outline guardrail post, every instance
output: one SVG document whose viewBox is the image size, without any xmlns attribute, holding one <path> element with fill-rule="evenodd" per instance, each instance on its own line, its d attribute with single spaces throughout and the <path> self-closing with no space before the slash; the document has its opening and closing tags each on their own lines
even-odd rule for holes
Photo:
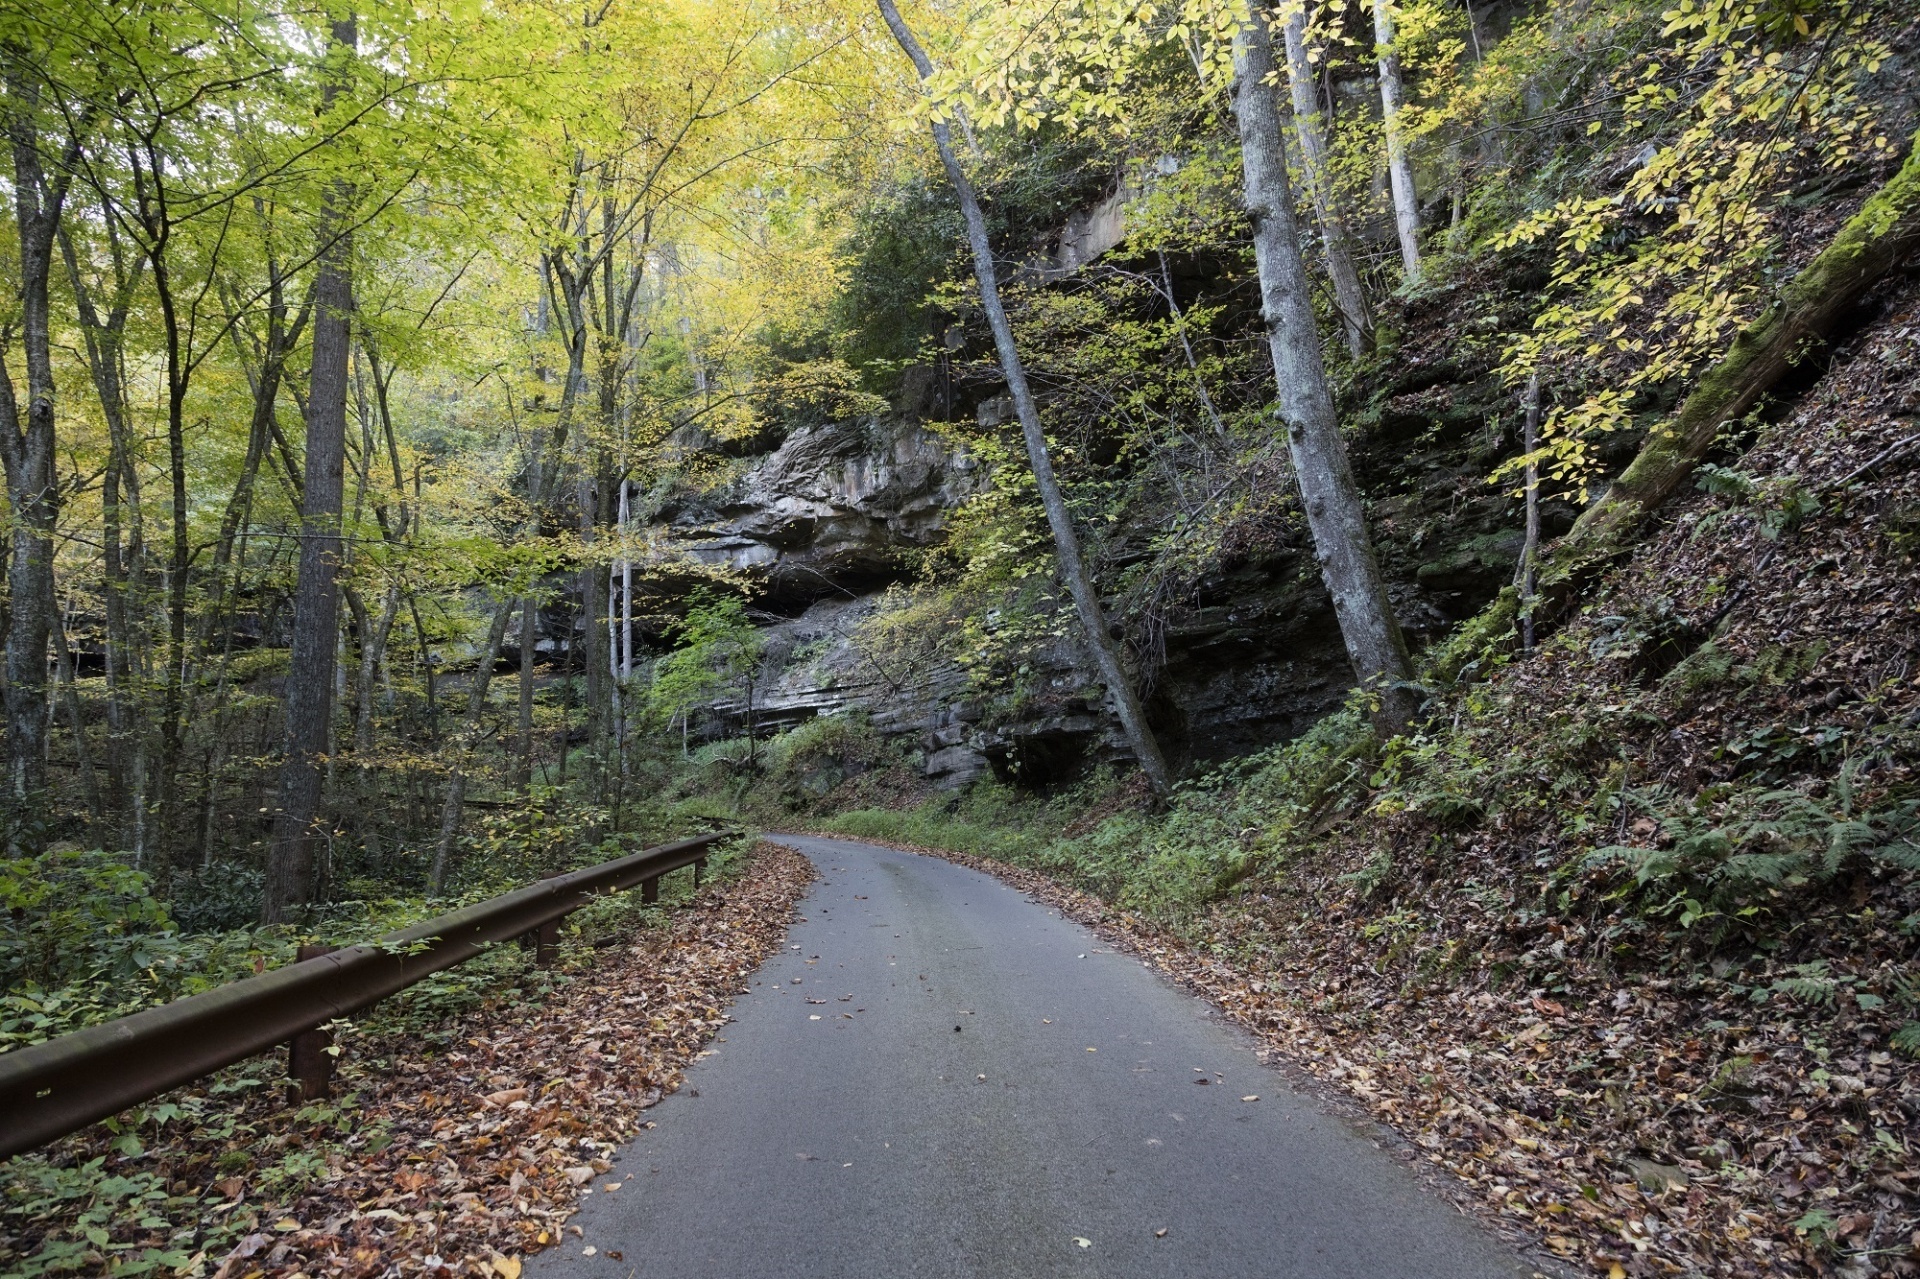
<svg viewBox="0 0 1920 1279">
<path fill-rule="evenodd" d="M 549 967 L 557 960 L 560 920 L 553 920 L 540 925 L 533 935 L 535 939 L 534 949 L 536 966 Z"/>
<path fill-rule="evenodd" d="M 655 875 L 642 880 L 642 899 L 645 904 L 657 903 L 659 899 L 659 876 Z"/>
<path fill-rule="evenodd" d="M 289 1087 L 289 1102 L 295 1104 L 328 1096 L 335 1063 L 334 1055 L 326 1050 L 332 1046 L 331 1035 L 324 1029 L 314 1028 L 299 1033 L 289 1043 L 289 1076 L 293 1082 Z M 337 947 L 314 943 L 304 943 L 298 948 L 297 960 L 303 961 L 332 953 Z"/>
<path fill-rule="evenodd" d="M 541 925 L 518 938 L 521 946 L 534 952 L 534 962 L 537 967 L 551 967 L 557 958 L 559 934 L 559 919 Z M 552 872 L 541 877 L 543 881 L 561 877 L 565 872 Z"/>
<path fill-rule="evenodd" d="M 701 856 L 693 862 L 693 884 L 696 889 L 700 887 L 706 864 L 706 856 Z"/>
</svg>

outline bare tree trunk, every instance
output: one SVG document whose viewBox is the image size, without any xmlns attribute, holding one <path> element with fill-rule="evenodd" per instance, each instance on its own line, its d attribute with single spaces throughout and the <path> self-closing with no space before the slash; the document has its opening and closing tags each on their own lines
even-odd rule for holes
<svg viewBox="0 0 1920 1279">
<path fill-rule="evenodd" d="M 1001 298 L 985 217 L 971 183 L 954 154 L 949 127 L 936 119 L 931 128 L 938 150 L 965 217 L 982 303 L 992 328 L 1003 372 L 1020 421 L 1028 457 L 1052 533 L 1060 572 L 1076 605 L 1081 624 L 1130 747 L 1156 793 L 1164 795 L 1171 791 L 1171 775 L 1136 690 L 1125 670 L 1103 606 L 1083 560 L 1079 540 L 1052 468 L 1043 428 Z M 891 0 L 878 0 L 878 5 L 898 44 L 913 62 L 922 80 L 932 77 L 933 67 Z"/>
<path fill-rule="evenodd" d="M 98 778 L 86 733 L 84 715 L 76 687 L 74 666 L 66 637 L 64 621 L 55 610 L 51 630 L 56 662 L 56 677 L 60 687 L 62 703 L 67 713 L 73 735 L 83 795 L 88 808 L 96 836 L 100 835 L 105 815 Z"/>
<path fill-rule="evenodd" d="M 590 565 L 580 572 L 579 585 L 585 628 L 583 637 L 584 689 L 589 756 L 596 774 L 595 784 L 603 789 L 607 778 L 610 683 L 607 623 L 608 613 L 607 578 L 597 565 Z M 582 460 L 589 473 L 582 476 L 578 484 L 579 518 L 582 541 L 590 546 L 599 541 L 603 513 L 606 508 L 606 485 L 591 460 Z"/>
<path fill-rule="evenodd" d="M 382 840 L 380 829 L 380 775 L 373 759 L 375 744 L 374 710 L 379 669 L 398 609 L 399 591 L 397 584 L 388 584 L 377 621 L 355 590 L 343 589 L 359 639 L 357 672 L 354 684 L 354 727 L 353 746 L 356 788 L 359 796 L 354 815 L 357 832 L 369 862 L 377 867 L 383 861 Z"/>
<path fill-rule="evenodd" d="M 173 170 L 163 152 L 156 125 L 130 153 L 135 215 L 152 273 L 154 296 L 159 310 L 163 342 L 170 527 L 169 552 L 165 571 L 167 630 L 164 667 L 161 672 L 160 748 L 156 782 L 157 838 L 155 842 L 156 865 L 163 869 L 171 853 L 181 808 L 178 780 L 184 749 L 183 734 L 187 648 L 188 572 L 191 556 L 188 540 L 189 507 L 186 476 L 185 405 L 192 372 L 175 293 L 169 253 L 174 225 L 167 182 Z"/>
<path fill-rule="evenodd" d="M 632 677 L 633 657 L 632 560 L 626 548 L 627 527 L 631 516 L 630 481 L 623 476 L 620 489 L 619 526 L 622 548 L 620 561 L 621 581 L 621 611 L 619 688 L 625 688 Z M 617 748 L 619 752 L 621 774 L 624 779 L 628 771 L 627 738 L 629 729 L 624 709 L 619 718 Z"/>
<path fill-rule="evenodd" d="M 1523 649 L 1529 652 L 1535 647 L 1534 603 L 1537 592 L 1537 563 L 1540 528 L 1538 493 L 1539 481 L 1537 460 L 1533 456 L 1537 449 L 1541 413 L 1540 378 L 1537 371 L 1530 376 L 1523 398 L 1523 448 L 1528 459 L 1525 470 L 1525 533 L 1519 572 L 1519 602 Z"/>
<path fill-rule="evenodd" d="M 342 561 L 341 524 L 352 297 L 350 236 L 347 231 L 349 191 L 338 181 L 328 191 L 321 219 L 322 248 L 315 288 L 301 538 L 290 670 L 287 684 L 285 753 L 267 869 L 261 917 L 267 923 L 282 922 L 310 895 L 336 665 L 339 621 L 338 575 Z M 337 49 L 350 52 L 357 45 L 354 19 L 350 16 L 333 22 L 331 38 Z M 329 100 L 337 93 L 337 80 L 326 90 Z"/>
<path fill-rule="evenodd" d="M 101 837 L 126 841 L 134 824 L 127 808 L 133 765 L 128 749 L 132 715 L 127 682 L 133 667 L 131 655 L 133 646 L 127 614 L 128 567 L 123 532 L 123 483 L 134 507 L 138 504 L 137 478 L 133 475 L 131 434 L 127 411 L 124 336 L 131 303 L 146 262 L 144 252 L 127 264 L 111 211 L 102 219 L 115 269 L 114 292 L 104 319 L 98 312 L 70 236 L 61 231 L 59 241 L 85 342 L 89 368 L 108 432 L 109 450 L 102 480 L 101 514 L 103 567 L 101 588 L 105 621 L 106 731 L 106 792 L 103 801 L 114 829 Z"/>
<path fill-rule="evenodd" d="M 1392 14 L 1392 0 L 1373 0 L 1379 78 L 1390 181 L 1396 226 L 1406 280 L 1417 283 L 1422 273 L 1418 236 L 1420 227 L 1417 197 L 1400 118 L 1404 96 Z"/>
<path fill-rule="evenodd" d="M 1372 320 L 1366 295 L 1352 257 L 1350 236 L 1333 187 L 1321 110 L 1306 41 L 1307 16 L 1304 6 L 1292 7 L 1284 28 L 1288 75 L 1296 130 L 1302 150 L 1302 166 L 1320 227 L 1324 257 L 1351 355 L 1357 360 L 1371 350 L 1373 342 Z"/>
<path fill-rule="evenodd" d="M 1258 8 L 1234 41 L 1234 109 L 1242 147 L 1247 206 L 1253 228 L 1256 261 L 1282 419 L 1324 583 L 1332 599 L 1358 683 L 1381 699 L 1375 725 L 1385 735 L 1404 730 L 1418 706 L 1406 684 L 1411 672 L 1405 642 L 1391 608 L 1369 536 L 1362 501 L 1351 472 L 1327 378 L 1299 242 L 1287 172 L 1283 124 L 1271 89 L 1276 69 L 1265 14 Z"/>
<path fill-rule="evenodd" d="M 251 515 L 258 474 L 275 431 L 278 400 L 288 356 L 293 353 L 312 314 L 312 297 L 307 298 L 289 326 L 284 277 L 279 262 L 270 255 L 265 266 L 269 277 L 266 333 L 258 348 L 258 369 L 248 368 L 254 397 L 247 446 L 239 475 L 222 516 L 208 571 L 209 593 L 200 630 L 200 646 L 210 645 L 214 628 L 223 621 L 230 584 L 228 570 L 239 533 Z M 246 355 L 238 324 L 230 330 L 235 351 L 245 361 Z"/>
<path fill-rule="evenodd" d="M 515 753 L 516 759 L 516 788 L 525 791 L 531 784 L 533 764 L 533 720 L 535 669 L 535 651 L 538 640 L 538 605 L 534 596 L 530 594 L 521 601 L 518 707 Z"/>
<path fill-rule="evenodd" d="M 55 395 L 49 291 L 52 250 L 80 143 L 73 135 L 50 175 L 43 164 L 39 131 L 39 82 L 22 48 L 0 49 L 4 62 L 18 247 L 16 298 L 26 374 L 26 403 L 23 410 L 0 350 L 0 460 L 4 461 L 12 523 L 8 573 L 9 609 L 5 662 L 7 799 L 24 814 L 45 784 L 48 721 L 48 649 L 54 605 L 53 544 L 58 504 L 55 458 Z"/>
</svg>

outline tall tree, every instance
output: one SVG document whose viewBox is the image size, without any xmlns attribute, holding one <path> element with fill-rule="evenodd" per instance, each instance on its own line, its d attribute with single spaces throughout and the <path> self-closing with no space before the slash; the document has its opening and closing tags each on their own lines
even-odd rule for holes
<svg viewBox="0 0 1920 1279">
<path fill-rule="evenodd" d="M 49 129 L 47 94 L 46 67 L 57 56 L 14 37 L 0 44 L 0 62 L 4 62 L 5 128 L 11 152 L 18 258 L 14 267 L 16 320 L 0 329 L 0 457 L 4 462 L 12 523 L 8 573 L 10 620 L 6 643 L 7 797 L 21 811 L 44 788 L 49 714 L 48 655 L 54 606 L 53 561 L 58 492 L 55 468 L 55 392 L 49 288 L 52 254 L 66 198 L 83 143 L 83 127 L 71 113 L 60 127 Z M 26 387 L 23 406 L 8 360 L 16 322 Z M 51 164 L 42 149 L 53 146 Z"/>
<path fill-rule="evenodd" d="M 262 904 L 263 922 L 283 921 L 310 893 L 334 686 L 339 624 L 339 575 L 344 547 L 341 532 L 352 297 L 351 252 L 352 192 L 343 177 L 329 183 L 320 218 L 321 247 L 315 286 L 300 545 L 290 669 L 287 682 L 285 751 Z M 336 63 L 324 91 L 323 111 L 334 103 L 357 44 L 355 21 L 351 13 L 331 23 L 331 46 Z"/>
<path fill-rule="evenodd" d="M 1235 39 L 1233 107 L 1242 148 L 1246 205 L 1252 224 L 1264 319 L 1276 377 L 1279 407 L 1317 557 L 1357 679 L 1381 699 L 1375 724 L 1384 733 L 1399 732 L 1418 708 L 1406 683 L 1411 673 L 1407 650 L 1376 561 L 1359 492 L 1351 471 L 1327 377 L 1303 259 L 1287 169 L 1284 126 L 1272 88 L 1277 78 L 1270 33 L 1270 11 L 1257 2 Z"/>
<path fill-rule="evenodd" d="M 1298 0 L 1287 7 L 1284 31 L 1288 78 L 1293 106 L 1294 123 L 1301 147 L 1302 169 L 1321 230 L 1322 252 L 1351 355 L 1358 360 L 1373 346 L 1372 321 L 1368 300 L 1353 259 L 1350 233 L 1333 184 L 1322 111 L 1307 42 L 1309 17 L 1306 5 Z"/>
<path fill-rule="evenodd" d="M 983 307 L 992 328 L 1002 370 L 1020 422 L 1028 458 L 1052 534 L 1059 570 L 1073 599 L 1084 632 L 1128 742 L 1142 770 L 1157 793 L 1164 795 L 1171 790 L 1171 774 L 1138 694 L 1124 666 L 1101 600 L 1084 562 L 1078 537 L 1054 472 L 1039 414 L 1002 301 L 984 213 L 971 183 L 955 154 L 948 125 L 936 117 L 931 128 L 939 156 L 961 204 Z M 933 66 L 891 0 L 878 0 L 878 5 L 896 41 L 911 60 L 923 82 L 933 77 Z"/>
<path fill-rule="evenodd" d="M 1392 0 L 1373 0 L 1376 51 L 1389 176 L 1396 228 L 1406 280 L 1414 282 L 1420 279 L 1422 268 L 1418 237 L 1420 228 L 1417 194 L 1408 157 L 1401 114 L 1405 99 L 1393 17 Z"/>
</svg>

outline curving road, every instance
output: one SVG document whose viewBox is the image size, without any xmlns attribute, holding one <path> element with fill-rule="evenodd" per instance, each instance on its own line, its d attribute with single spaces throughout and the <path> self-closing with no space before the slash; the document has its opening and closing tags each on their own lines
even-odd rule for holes
<svg viewBox="0 0 1920 1279">
<path fill-rule="evenodd" d="M 1500 1241 L 1421 1188 L 1407 1169 L 1256 1061 L 1253 1040 L 1092 934 L 985 875 L 946 862 L 847 841 L 781 836 L 822 871 L 781 958 L 767 963 L 732 1010 L 735 1019 L 615 1166 L 621 1190 L 594 1193 L 574 1221 L 585 1232 L 532 1261 L 528 1275 L 672 1279 L 1023 1279 L 1030 1276 L 1180 1277 L 1184 1279 L 1506 1279 L 1535 1271 Z"/>
</svg>

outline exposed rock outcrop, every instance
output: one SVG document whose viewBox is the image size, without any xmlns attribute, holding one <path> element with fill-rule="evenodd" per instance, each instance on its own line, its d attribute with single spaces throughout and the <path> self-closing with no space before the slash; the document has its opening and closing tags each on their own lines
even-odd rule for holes
<svg viewBox="0 0 1920 1279">
<path fill-rule="evenodd" d="M 745 572 L 760 582 L 771 605 L 790 609 L 827 596 L 849 597 L 872 590 L 902 577 L 904 553 L 936 544 L 944 534 L 947 515 L 982 484 L 978 462 L 917 421 L 895 415 L 803 426 L 728 483 L 704 492 L 676 492 L 654 514 L 665 551 Z"/>
</svg>

